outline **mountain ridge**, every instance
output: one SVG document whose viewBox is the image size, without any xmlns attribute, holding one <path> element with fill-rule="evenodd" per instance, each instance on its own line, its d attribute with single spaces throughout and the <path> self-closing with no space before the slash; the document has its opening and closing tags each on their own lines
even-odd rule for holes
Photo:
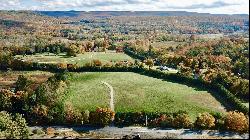
<svg viewBox="0 0 250 140">
<path fill-rule="evenodd" d="M 80 15 L 84 15 L 101 16 L 250 16 L 247 14 L 219 14 L 201 13 L 196 12 L 178 11 L 77 11 L 71 10 L 69 11 L 35 11 L 33 12 L 39 13 L 43 15 L 51 16 L 56 17 L 64 17 L 62 16 L 71 17 L 75 17 Z"/>
</svg>

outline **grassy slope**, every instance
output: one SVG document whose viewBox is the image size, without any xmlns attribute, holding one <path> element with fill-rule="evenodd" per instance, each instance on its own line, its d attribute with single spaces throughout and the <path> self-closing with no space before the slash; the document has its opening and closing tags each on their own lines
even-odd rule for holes
<svg viewBox="0 0 250 140">
<path fill-rule="evenodd" d="M 85 111 L 85 109 L 94 110 L 98 106 L 105 107 L 109 107 L 109 92 L 108 88 L 101 84 L 101 81 L 105 81 L 114 87 L 114 98 L 115 110 L 123 112 L 130 111 L 167 112 L 175 112 L 179 110 L 185 110 L 189 112 L 192 117 L 196 116 L 199 113 L 206 111 L 210 112 L 217 111 L 225 111 L 221 108 L 223 108 L 218 101 L 215 100 L 210 94 L 205 91 L 200 91 L 191 87 L 184 85 L 169 82 L 158 79 L 145 76 L 134 73 L 124 72 L 126 73 L 118 72 L 106 72 L 100 73 L 96 72 L 90 72 L 86 73 L 74 73 L 71 80 L 71 85 L 69 89 L 71 94 L 69 96 L 67 100 L 73 103 L 75 107 Z"/>
<path fill-rule="evenodd" d="M 57 56 L 54 54 L 42 53 L 44 54 L 29 55 L 26 57 L 21 56 L 23 55 L 18 55 L 15 57 L 20 58 L 21 58 L 25 60 L 38 62 L 45 63 L 63 63 L 61 62 L 67 63 L 71 63 L 73 64 L 78 63 L 79 65 L 83 65 L 87 63 L 87 62 L 91 62 L 94 59 L 98 59 L 105 63 L 106 62 L 113 61 L 117 61 L 126 60 L 133 61 L 133 59 L 129 56 L 123 53 L 107 52 L 108 53 L 100 52 L 87 52 L 83 54 L 78 54 L 77 57 L 66 57 L 65 54 L 60 54 Z"/>
</svg>

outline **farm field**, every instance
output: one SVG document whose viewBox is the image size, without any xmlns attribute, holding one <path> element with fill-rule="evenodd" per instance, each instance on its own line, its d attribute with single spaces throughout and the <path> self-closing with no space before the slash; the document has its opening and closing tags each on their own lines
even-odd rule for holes
<svg viewBox="0 0 250 140">
<path fill-rule="evenodd" d="M 102 80 L 108 83 L 114 88 L 114 106 L 116 112 L 136 112 L 140 111 L 153 112 L 167 112 L 171 113 L 176 112 L 180 110 L 184 110 L 188 112 L 193 119 L 198 113 L 207 112 L 225 112 L 224 108 L 211 94 L 206 91 L 200 90 L 190 87 L 176 83 L 169 82 L 154 78 L 149 77 L 134 73 L 126 72 L 101 72 L 103 73 L 95 72 L 86 72 L 82 73 L 71 73 L 70 79 L 70 83 L 69 92 L 66 102 L 71 102 L 77 109 L 84 110 L 94 110 L 98 107 L 109 107 L 109 88 L 102 84 Z"/>
<path fill-rule="evenodd" d="M 53 74 L 49 72 L 39 71 L 10 71 L 8 72 L 0 71 L 0 89 L 3 88 L 13 88 L 15 86 L 15 82 L 17 81 L 19 75 L 23 75 L 28 76 L 31 81 L 32 81 L 35 86 L 34 88 L 38 86 L 40 84 L 44 82 L 50 77 L 53 75 Z"/>
<path fill-rule="evenodd" d="M 155 48 L 167 48 L 171 47 L 175 48 L 179 45 L 183 45 L 186 43 L 182 42 L 168 41 L 164 41 L 162 42 L 156 42 L 152 43 L 152 46 Z"/>
<path fill-rule="evenodd" d="M 87 52 L 83 54 L 78 54 L 77 57 L 67 57 L 65 53 L 62 53 L 58 55 L 56 55 L 52 53 L 46 53 L 33 55 L 29 55 L 22 57 L 24 56 L 20 55 L 15 56 L 15 57 L 26 61 L 30 61 L 42 63 L 62 63 L 75 64 L 84 65 L 87 63 L 92 61 L 93 60 L 97 59 L 104 63 L 112 61 L 112 62 L 121 61 L 133 61 L 133 58 L 123 53 L 116 53 L 113 51 L 107 51 L 106 53 L 104 52 Z"/>
</svg>

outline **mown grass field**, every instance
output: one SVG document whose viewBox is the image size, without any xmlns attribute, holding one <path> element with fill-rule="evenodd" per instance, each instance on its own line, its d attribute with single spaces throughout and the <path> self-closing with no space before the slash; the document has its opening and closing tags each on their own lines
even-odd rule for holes
<svg viewBox="0 0 250 140">
<path fill-rule="evenodd" d="M 50 53 L 45 53 L 33 55 L 28 55 L 23 57 L 22 55 L 18 55 L 14 57 L 21 59 L 28 61 L 43 63 L 61 63 L 76 64 L 76 63 L 81 66 L 81 65 L 85 65 L 86 63 L 90 62 L 95 59 L 97 59 L 104 63 L 108 62 L 123 61 L 133 61 L 133 58 L 123 53 L 117 53 L 110 51 L 105 52 L 86 52 L 83 54 L 78 54 L 77 57 L 67 57 L 66 54 L 62 53 L 57 55 Z"/>
<path fill-rule="evenodd" d="M 71 73 L 70 82 L 69 93 L 66 102 L 71 102 L 77 109 L 84 110 L 94 110 L 98 107 L 109 107 L 109 90 L 106 86 L 101 83 L 102 80 L 110 84 L 114 89 L 114 103 L 116 112 L 136 112 L 140 111 L 153 112 L 167 112 L 171 113 L 176 112 L 180 110 L 188 111 L 192 118 L 198 115 L 198 113 L 207 112 L 223 112 L 225 111 L 222 105 L 211 95 L 207 91 L 197 90 L 197 89 L 176 83 L 169 82 L 154 78 L 149 77 L 134 73 L 126 72 L 85 72 L 83 73 Z"/>
</svg>

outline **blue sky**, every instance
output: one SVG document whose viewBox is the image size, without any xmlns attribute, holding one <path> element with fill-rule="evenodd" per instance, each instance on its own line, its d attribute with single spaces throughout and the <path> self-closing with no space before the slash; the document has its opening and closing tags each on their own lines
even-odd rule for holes
<svg viewBox="0 0 250 140">
<path fill-rule="evenodd" d="M 61 11 L 73 10 L 84 11 L 185 11 L 205 13 L 222 14 L 249 14 L 249 0 L 184 0 L 126 0 L 0 0 L 0 10 L 38 10 Z"/>
</svg>

